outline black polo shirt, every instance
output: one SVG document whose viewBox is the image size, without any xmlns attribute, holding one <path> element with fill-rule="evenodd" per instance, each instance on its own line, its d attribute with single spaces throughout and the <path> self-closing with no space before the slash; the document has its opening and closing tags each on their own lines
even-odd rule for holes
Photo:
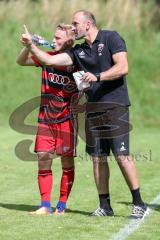
<svg viewBox="0 0 160 240">
<path fill-rule="evenodd" d="M 127 52 L 125 42 L 122 38 L 117 32 L 113 31 L 103 30 L 99 30 L 98 34 L 91 47 L 85 41 L 84 43 L 75 45 L 72 49 L 67 52 L 73 61 L 75 65 L 76 65 L 82 70 L 86 72 L 90 72 L 94 74 L 103 72 L 111 68 L 114 64 L 112 59 L 112 55 L 119 52 Z M 125 77 L 122 77 L 116 80 L 96 82 L 92 83 L 90 88 L 87 90 L 88 102 L 110 102 L 117 103 L 121 104 L 125 106 L 129 106 L 130 104 L 126 82 Z"/>
</svg>

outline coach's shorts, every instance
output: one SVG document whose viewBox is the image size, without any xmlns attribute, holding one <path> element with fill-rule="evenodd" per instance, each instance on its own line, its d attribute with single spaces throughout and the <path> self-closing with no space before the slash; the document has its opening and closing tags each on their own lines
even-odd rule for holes
<svg viewBox="0 0 160 240">
<path fill-rule="evenodd" d="M 35 148 L 34 151 L 37 152 L 48 152 L 53 153 L 57 155 L 65 156 L 69 157 L 76 156 L 77 133 L 77 120 L 75 119 L 73 120 L 69 120 L 61 123 L 53 124 L 47 124 L 39 123 L 38 126 L 35 144 Z"/>
<path fill-rule="evenodd" d="M 122 155 L 129 155 L 129 131 L 131 130 L 131 126 L 129 123 L 129 107 L 121 106 L 114 106 L 114 107 L 106 110 L 105 112 L 101 113 L 96 113 L 88 115 L 86 119 L 86 150 L 89 155 L 94 156 L 109 156 L 110 154 L 110 149 L 115 156 Z"/>
</svg>

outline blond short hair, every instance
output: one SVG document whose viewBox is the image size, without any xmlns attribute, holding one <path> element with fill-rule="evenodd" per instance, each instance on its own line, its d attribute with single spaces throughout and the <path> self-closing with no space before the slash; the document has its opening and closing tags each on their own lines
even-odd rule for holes
<svg viewBox="0 0 160 240">
<path fill-rule="evenodd" d="M 68 37 L 72 38 L 74 41 L 75 37 L 75 34 L 73 30 L 73 26 L 68 24 L 60 23 L 61 24 L 57 25 L 56 29 L 58 30 L 59 29 L 65 31 L 67 36 Z"/>
</svg>

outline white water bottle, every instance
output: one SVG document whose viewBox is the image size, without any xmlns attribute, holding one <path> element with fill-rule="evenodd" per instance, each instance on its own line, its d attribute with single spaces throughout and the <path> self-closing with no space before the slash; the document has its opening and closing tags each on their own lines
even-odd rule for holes
<svg viewBox="0 0 160 240">
<path fill-rule="evenodd" d="M 90 88 L 90 83 L 86 82 L 85 82 L 81 79 L 83 76 L 85 72 L 83 71 L 76 71 L 78 72 L 74 72 L 73 75 L 74 78 L 78 89 L 81 91 L 84 89 L 88 88 L 89 86 Z"/>
</svg>

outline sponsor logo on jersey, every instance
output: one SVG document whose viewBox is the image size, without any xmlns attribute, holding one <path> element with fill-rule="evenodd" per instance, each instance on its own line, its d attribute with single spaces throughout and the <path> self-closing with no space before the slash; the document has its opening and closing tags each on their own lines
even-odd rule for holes
<svg viewBox="0 0 160 240">
<path fill-rule="evenodd" d="M 67 76 L 63 76 L 58 74 L 50 73 L 49 72 L 48 77 L 49 81 L 53 83 L 64 85 L 68 85 L 70 82 L 70 78 Z"/>
</svg>

